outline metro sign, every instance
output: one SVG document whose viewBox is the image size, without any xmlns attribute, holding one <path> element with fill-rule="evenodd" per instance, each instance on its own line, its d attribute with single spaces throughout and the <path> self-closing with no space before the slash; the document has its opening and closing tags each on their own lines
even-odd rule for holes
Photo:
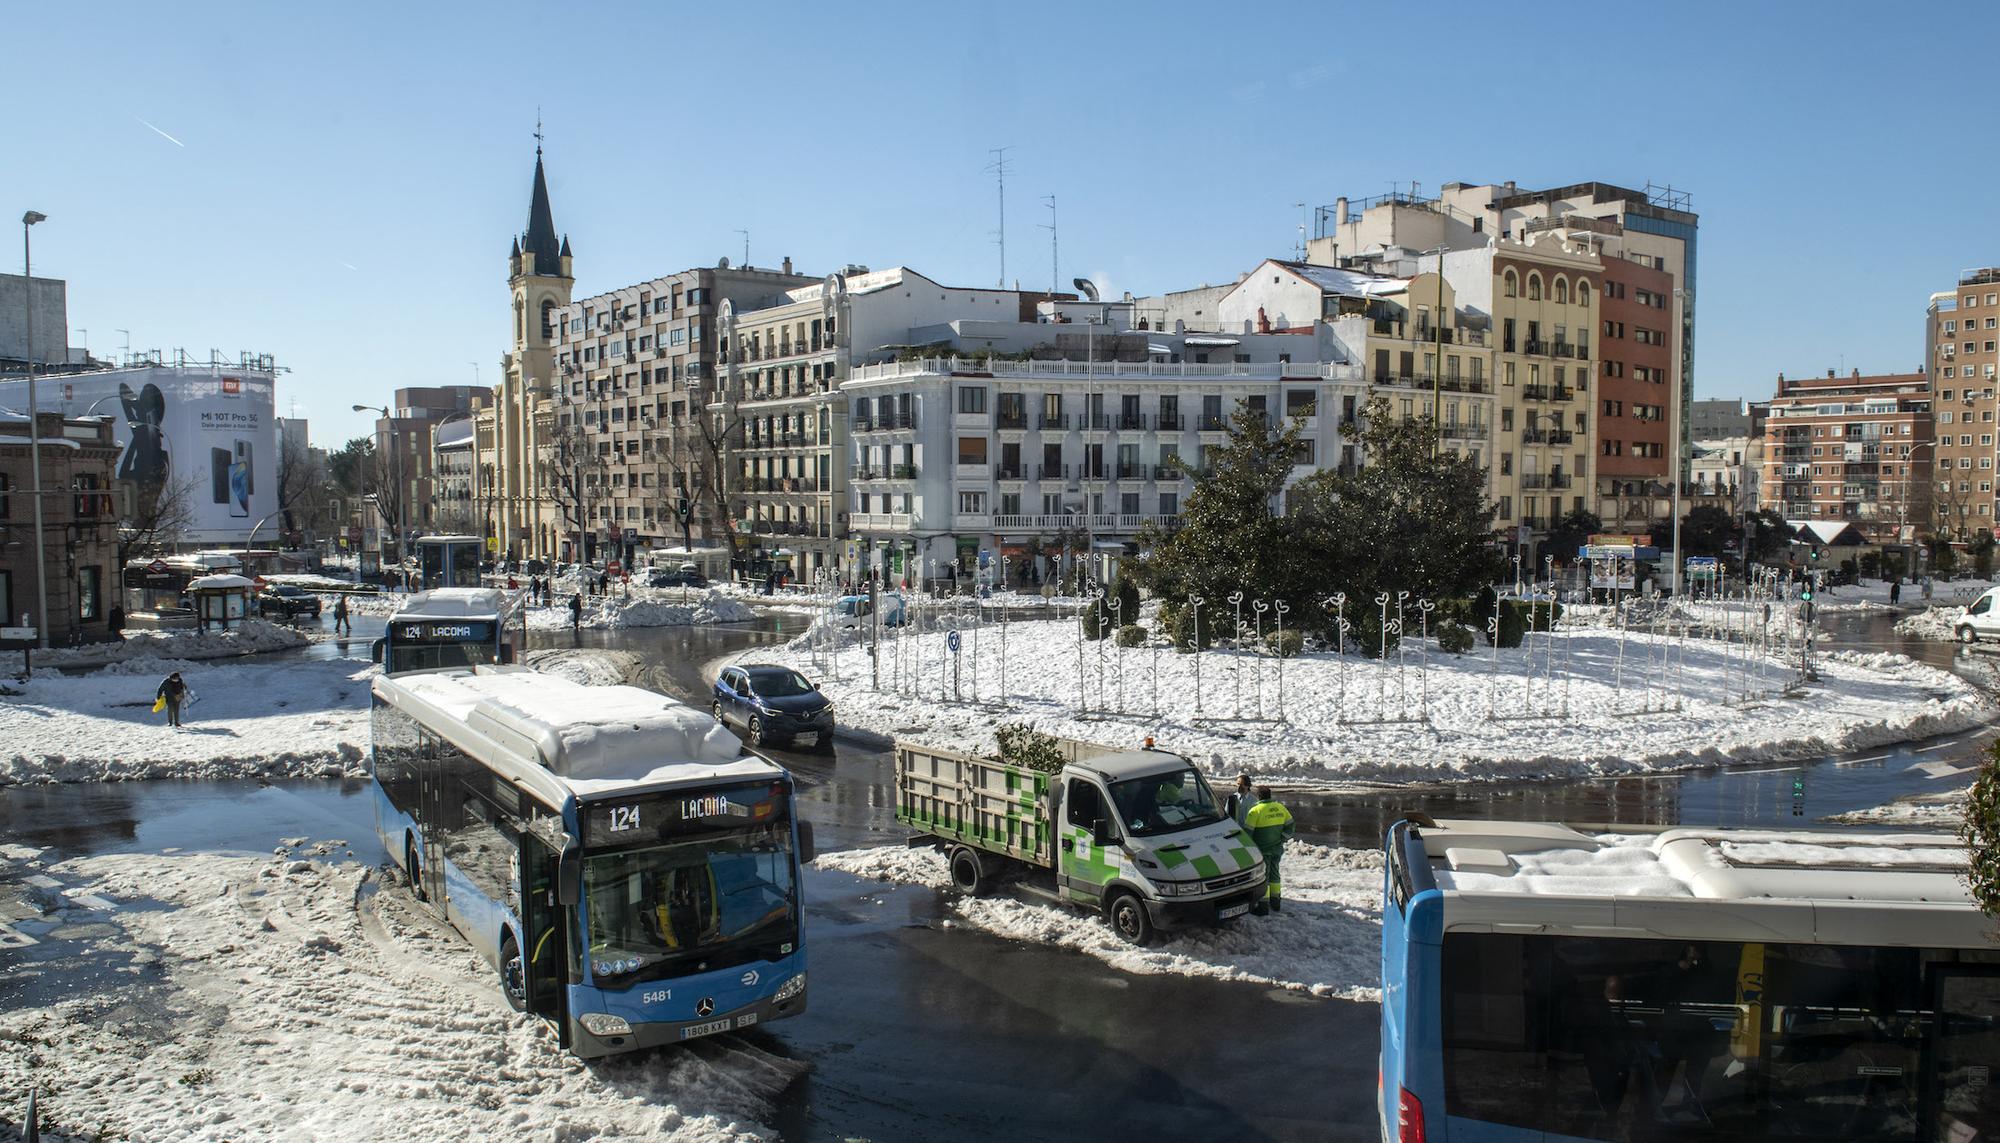
<svg viewBox="0 0 2000 1143">
<path fill-rule="evenodd" d="M 156 575 L 165 573 L 168 569 L 166 564 L 158 559 L 154 559 L 147 567 L 148 572 Z"/>
</svg>

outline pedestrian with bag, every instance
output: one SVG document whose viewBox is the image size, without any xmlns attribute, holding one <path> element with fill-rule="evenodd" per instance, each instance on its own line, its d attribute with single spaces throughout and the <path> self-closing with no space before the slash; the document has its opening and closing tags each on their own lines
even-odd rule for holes
<svg viewBox="0 0 2000 1143">
<path fill-rule="evenodd" d="M 1296 834 L 1292 816 L 1286 807 L 1274 799 L 1270 785 L 1261 785 L 1256 788 L 1256 795 L 1260 800 L 1246 812 L 1244 824 L 1261 853 L 1266 867 L 1266 893 L 1264 899 L 1253 906 L 1253 912 L 1260 916 L 1281 911 L 1281 888 L 1280 861 L 1285 843 Z"/>
<path fill-rule="evenodd" d="M 159 686 L 153 708 L 156 713 L 162 710 L 168 715 L 169 725 L 176 728 L 181 727 L 181 711 L 183 704 L 191 699 L 191 694 L 178 671 L 168 674 Z"/>
</svg>

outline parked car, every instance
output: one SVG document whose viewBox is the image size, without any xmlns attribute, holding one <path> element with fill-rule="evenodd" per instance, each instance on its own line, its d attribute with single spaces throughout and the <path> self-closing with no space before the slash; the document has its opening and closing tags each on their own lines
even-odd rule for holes
<svg viewBox="0 0 2000 1143">
<path fill-rule="evenodd" d="M 832 751 L 833 705 L 811 682 L 789 667 L 767 663 L 724 667 L 715 684 L 712 714 L 726 726 L 736 722 L 745 728 L 747 742 L 754 747 L 780 741 Z"/>
<path fill-rule="evenodd" d="M 869 596 L 865 595 L 849 595 L 839 599 L 833 612 L 833 623 L 842 629 L 866 629 L 872 625 Z M 885 627 L 895 627 L 907 622 L 908 612 L 903 598 L 898 592 L 877 593 L 875 604 L 880 613 L 880 624 Z"/>
<path fill-rule="evenodd" d="M 317 595 L 292 585 L 279 585 L 266 588 L 257 597 L 257 609 L 260 616 L 276 615 L 286 620 L 306 615 L 316 620 L 321 616 L 322 602 Z"/>
<path fill-rule="evenodd" d="M 1985 639 L 2000 639 L 2000 586 L 1985 591 L 1965 608 L 1955 625 L 1955 633 L 1960 643 L 1973 644 Z"/>
</svg>

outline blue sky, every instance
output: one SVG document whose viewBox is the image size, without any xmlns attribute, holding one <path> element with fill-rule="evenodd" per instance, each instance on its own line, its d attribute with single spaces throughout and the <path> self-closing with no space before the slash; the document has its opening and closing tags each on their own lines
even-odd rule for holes
<svg viewBox="0 0 2000 1143">
<path fill-rule="evenodd" d="M 1044 195 L 1059 202 L 1063 280 L 1087 274 L 1140 294 L 1222 280 L 1294 246 L 1300 203 L 1453 181 L 1670 183 L 1691 192 L 1702 221 L 1697 396 L 1768 395 L 1775 373 L 1918 368 L 1925 301 L 1965 267 L 1999 262 L 1989 73 L 2000 7 L 1660 3 L 1533 17 L 1488 4 L 1036 5 L 399 5 L 258 5 L 44 5 L 9 24 L 8 88 L 32 93 L 0 122 L 0 208 L 49 214 L 35 230 L 36 273 L 68 278 L 72 337 L 99 352 L 174 346 L 269 352 L 290 367 L 279 392 L 329 445 L 366 430 L 352 402 L 383 402 L 400 385 L 494 382 L 507 341 L 506 244 L 524 226 L 539 104 L 557 224 L 573 240 L 580 296 L 740 253 L 746 228 L 756 265 L 910 264 L 950 284 L 989 285 L 1000 272 L 989 148 L 1009 145 L 1007 277 L 1039 289 L 1051 276 Z"/>
</svg>

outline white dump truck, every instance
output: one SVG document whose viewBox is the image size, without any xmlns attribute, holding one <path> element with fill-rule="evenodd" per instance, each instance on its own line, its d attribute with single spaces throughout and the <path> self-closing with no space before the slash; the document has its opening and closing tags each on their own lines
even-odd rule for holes
<svg viewBox="0 0 2000 1143">
<path fill-rule="evenodd" d="M 1160 930 L 1226 922 L 1247 912 L 1265 887 L 1265 863 L 1247 833 L 1225 814 L 1199 770 L 1181 754 L 1150 748 L 1093 755 L 1071 743 L 1068 762 L 1057 774 L 915 743 L 898 742 L 896 752 L 896 820 L 920 831 L 909 844 L 935 846 L 945 855 L 954 885 L 969 896 L 986 893 L 1002 879 L 1017 879 L 1030 891 L 1070 904 L 1098 909 L 1116 933 L 1135 944 L 1148 944 Z"/>
</svg>

